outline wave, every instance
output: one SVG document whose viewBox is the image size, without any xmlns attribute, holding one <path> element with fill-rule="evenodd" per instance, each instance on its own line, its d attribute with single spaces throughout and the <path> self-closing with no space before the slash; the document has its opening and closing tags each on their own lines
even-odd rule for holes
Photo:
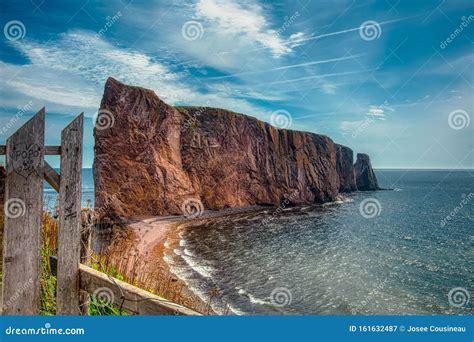
<svg viewBox="0 0 474 342">
<path fill-rule="evenodd" d="M 256 297 L 249 293 L 245 290 L 241 288 L 239 289 L 238 290 L 238 294 L 242 296 L 247 297 L 252 304 L 267 305 L 269 305 L 272 304 L 262 299 Z"/>
<path fill-rule="evenodd" d="M 335 199 L 334 201 L 322 204 L 323 207 L 338 205 L 345 203 L 353 202 L 354 200 L 351 198 L 347 196 L 340 194 L 338 194 Z"/>
<path fill-rule="evenodd" d="M 213 269 L 211 267 L 207 266 L 202 266 L 197 263 L 194 258 L 183 254 L 181 256 L 189 266 L 190 268 L 199 274 L 203 277 L 208 278 L 212 278 Z"/>
<path fill-rule="evenodd" d="M 195 257 L 197 256 L 192 252 L 186 248 L 184 250 L 184 254 L 188 256 Z"/>
</svg>

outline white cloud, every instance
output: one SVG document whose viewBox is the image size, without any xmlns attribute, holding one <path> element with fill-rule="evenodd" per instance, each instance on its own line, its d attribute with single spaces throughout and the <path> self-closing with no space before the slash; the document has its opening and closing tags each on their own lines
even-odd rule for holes
<svg viewBox="0 0 474 342">
<path fill-rule="evenodd" d="M 370 106 L 368 115 L 369 114 L 373 116 L 382 117 L 384 117 L 384 109 L 380 107 L 374 106 Z"/>
<path fill-rule="evenodd" d="M 23 97 L 39 99 L 47 104 L 52 104 L 62 111 L 64 107 L 80 107 L 90 110 L 85 113 L 92 116 L 99 106 L 105 80 L 111 76 L 125 83 L 152 89 L 161 98 L 170 104 L 181 103 L 221 107 L 254 115 L 261 111 L 244 100 L 232 97 L 232 89 L 227 87 L 223 89 L 213 88 L 207 94 L 199 91 L 187 81 L 188 74 L 173 71 L 170 67 L 144 53 L 117 47 L 101 39 L 96 39 L 92 33 L 84 31 L 76 31 L 60 35 L 58 40 L 42 43 L 29 40 L 24 40 L 13 44 L 30 62 L 26 65 L 17 65 L 0 62 L 0 73 L 5 76 L 0 81 L 1 91 L 15 92 Z"/>
<path fill-rule="evenodd" d="M 290 36 L 290 40 L 287 42 L 280 36 L 276 30 L 272 29 L 270 24 L 265 17 L 263 9 L 258 3 L 240 3 L 228 0 L 200 0 L 196 6 L 196 14 L 197 18 L 204 20 L 210 25 L 214 24 L 214 34 L 220 35 L 224 35 L 231 39 L 231 36 L 238 37 L 250 46 L 255 42 L 270 50 L 274 56 L 278 57 L 292 52 L 291 42 L 302 39 L 304 35 L 302 32 L 295 33 Z"/>
<path fill-rule="evenodd" d="M 323 82 L 322 86 L 321 87 L 322 91 L 327 94 L 335 94 L 336 92 L 337 86 L 334 84 L 327 82 Z"/>
</svg>

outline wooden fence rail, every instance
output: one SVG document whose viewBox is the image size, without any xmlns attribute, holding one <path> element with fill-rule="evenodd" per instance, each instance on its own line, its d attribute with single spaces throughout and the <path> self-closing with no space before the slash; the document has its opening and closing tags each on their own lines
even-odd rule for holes
<svg viewBox="0 0 474 342">
<path fill-rule="evenodd" d="M 102 273 L 80 263 L 81 259 L 86 260 L 86 256 L 81 254 L 81 208 L 83 113 L 78 116 L 61 132 L 61 146 L 45 146 L 45 109 L 43 108 L 32 118 L 7 139 L 6 145 L 0 145 L 0 154 L 6 154 L 5 205 L 5 219 L 3 239 L 3 275 L 1 311 L 3 315 L 37 315 L 40 309 L 41 245 L 41 224 L 43 208 L 43 180 L 47 181 L 59 194 L 59 222 L 57 267 L 53 267 L 57 276 L 57 315 L 87 314 L 87 298 L 81 295 L 81 290 L 100 297 L 104 290 L 112 299 L 110 304 L 115 304 L 130 312 L 140 314 L 169 314 L 194 315 L 198 313 Z M 59 175 L 44 159 L 44 155 L 60 155 L 60 171 Z"/>
<path fill-rule="evenodd" d="M 195 311 L 174 303 L 147 291 L 141 289 L 82 264 L 79 264 L 79 270 L 80 278 L 79 289 L 103 298 L 101 299 L 108 304 L 114 304 L 120 308 L 132 314 L 149 315 L 202 315 Z M 57 257 L 51 257 L 51 269 L 54 275 L 57 269 Z"/>
</svg>

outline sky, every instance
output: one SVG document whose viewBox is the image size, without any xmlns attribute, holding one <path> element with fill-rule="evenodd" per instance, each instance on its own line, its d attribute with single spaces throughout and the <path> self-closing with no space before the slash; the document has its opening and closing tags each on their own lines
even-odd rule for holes
<svg viewBox="0 0 474 342">
<path fill-rule="evenodd" d="M 0 42 L 0 143 L 4 144 L 7 138 L 42 107 L 46 106 L 46 144 L 59 144 L 61 130 L 80 112 L 85 112 L 84 167 L 91 167 L 93 159 L 93 119 L 98 110 L 106 78 L 111 76 L 125 83 L 153 89 L 160 98 L 172 105 L 203 105 L 223 108 L 250 115 L 279 127 L 323 134 L 359 153 L 368 153 L 375 168 L 474 168 L 474 93 L 474 6 L 471 1 L 411 1 L 395 0 L 363 1 L 288 0 L 274 1 L 201 0 L 193 1 L 98 1 L 0 0 L 0 16 L 3 33 Z M 53 166 L 59 165 L 58 157 L 48 157 Z"/>
</svg>

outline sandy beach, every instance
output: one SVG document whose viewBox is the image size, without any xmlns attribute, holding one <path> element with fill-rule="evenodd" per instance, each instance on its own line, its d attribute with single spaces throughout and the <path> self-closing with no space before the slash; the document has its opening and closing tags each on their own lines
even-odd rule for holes
<svg viewBox="0 0 474 342">
<path fill-rule="evenodd" d="M 164 260 L 166 250 L 172 251 L 174 246 L 179 243 L 179 236 L 180 226 L 189 221 L 185 217 L 173 216 L 165 216 L 163 217 L 154 217 L 144 218 L 130 222 L 128 226 L 133 235 L 134 244 L 133 248 L 127 248 L 128 253 L 134 256 L 138 261 L 140 272 L 146 275 L 157 275 L 154 277 L 146 277 L 142 285 L 163 297 L 195 310 L 203 314 L 214 314 L 206 303 L 189 289 L 186 283 L 171 272 L 169 265 Z M 129 269 L 129 273 L 137 271 Z M 163 284 L 152 284 L 155 282 Z"/>
<path fill-rule="evenodd" d="M 205 211 L 197 218 L 187 218 L 183 216 L 168 216 L 140 218 L 129 222 L 126 229 L 129 237 L 114 247 L 114 254 L 133 261 L 126 263 L 126 268 L 120 267 L 132 281 L 137 281 L 138 285 L 168 299 L 205 314 L 215 314 L 207 301 L 194 293 L 184 281 L 174 274 L 165 260 L 165 256 L 171 254 L 180 241 L 180 232 L 189 224 L 204 224 L 208 221 L 239 213 L 266 209 L 262 207 L 248 207 L 236 209 L 228 209 L 220 211 Z"/>
</svg>

